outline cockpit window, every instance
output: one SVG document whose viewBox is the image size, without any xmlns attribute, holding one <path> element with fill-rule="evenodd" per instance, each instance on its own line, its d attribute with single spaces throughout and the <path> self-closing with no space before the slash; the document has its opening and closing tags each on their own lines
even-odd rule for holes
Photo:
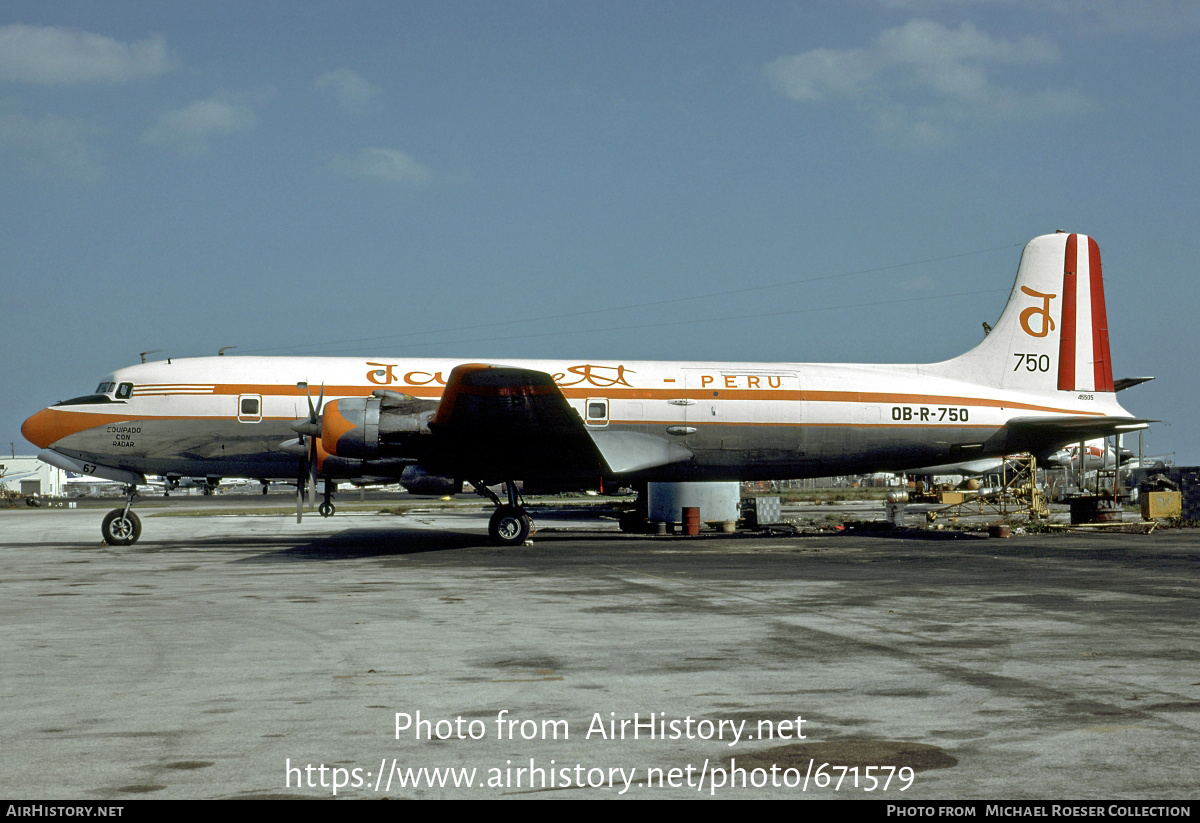
<svg viewBox="0 0 1200 823">
<path fill-rule="evenodd" d="M 115 381 L 105 380 L 100 383 L 93 394 L 73 398 L 54 404 L 58 406 L 98 404 L 127 401 L 132 396 L 134 387 L 133 383 L 116 383 Z"/>
<path fill-rule="evenodd" d="M 114 403 L 115 401 L 106 394 L 92 394 L 78 397 L 56 403 L 55 406 L 66 406 L 92 404 Z"/>
</svg>

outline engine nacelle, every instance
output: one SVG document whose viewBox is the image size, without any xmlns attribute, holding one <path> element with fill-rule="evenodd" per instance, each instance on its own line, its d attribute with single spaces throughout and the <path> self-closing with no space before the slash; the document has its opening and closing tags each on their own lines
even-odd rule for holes
<svg viewBox="0 0 1200 823">
<path fill-rule="evenodd" d="M 321 414 L 321 445 L 328 454 L 337 457 L 370 460 L 381 458 L 415 456 L 415 439 L 430 435 L 429 422 L 434 413 L 436 401 L 420 399 L 388 391 L 376 391 L 372 397 L 358 398 L 345 398 L 325 404 Z"/>
</svg>

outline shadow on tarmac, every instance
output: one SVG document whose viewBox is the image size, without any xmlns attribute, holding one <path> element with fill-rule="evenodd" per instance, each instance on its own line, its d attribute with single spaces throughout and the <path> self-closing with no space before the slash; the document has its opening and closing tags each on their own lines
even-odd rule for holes
<svg viewBox="0 0 1200 823">
<path fill-rule="evenodd" d="M 412 555 L 486 547 L 487 543 L 486 535 L 425 530 L 372 530 L 360 529 L 316 537 L 299 543 L 293 538 L 269 541 L 273 543 L 289 543 L 288 547 L 250 557 L 241 558 L 234 562 L 253 563 L 303 562 Z"/>
</svg>

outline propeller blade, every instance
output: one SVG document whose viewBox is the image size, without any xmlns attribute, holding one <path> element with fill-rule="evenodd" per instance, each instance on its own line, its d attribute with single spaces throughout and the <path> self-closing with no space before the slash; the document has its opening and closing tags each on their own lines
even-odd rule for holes
<svg viewBox="0 0 1200 823">
<path fill-rule="evenodd" d="M 324 383 L 321 384 L 318 399 L 315 405 L 308 390 L 308 383 L 303 383 L 306 393 L 308 413 L 306 418 L 298 419 L 289 425 L 291 429 L 301 435 L 296 442 L 296 450 L 300 452 L 301 459 L 299 463 L 297 481 L 297 523 L 301 523 L 305 498 L 309 500 L 311 506 L 314 500 L 317 480 L 317 442 L 321 434 L 321 422 L 320 411 L 323 407 Z M 307 435 L 307 443 L 303 442 Z"/>
<path fill-rule="evenodd" d="M 321 418 L 319 413 L 323 411 L 324 383 L 322 382 L 315 411 L 310 411 L 310 416 L 318 431 L 317 435 L 310 438 L 310 446 L 308 458 L 309 475 L 308 479 L 307 494 L 310 511 L 315 508 L 315 501 L 318 478 L 318 440 L 320 436 Z"/>
<path fill-rule="evenodd" d="M 310 424 L 319 424 L 320 420 L 319 412 L 323 407 L 324 384 L 322 382 L 319 392 L 319 396 L 315 408 L 312 401 L 311 395 L 306 392 L 306 397 L 308 401 L 308 409 L 309 413 L 308 420 Z"/>
<path fill-rule="evenodd" d="M 307 473 L 304 459 L 302 458 L 299 465 L 300 470 L 297 477 L 296 490 L 296 516 L 298 524 L 302 522 L 303 504 L 303 487 L 304 479 Z M 307 455 L 307 449 L 303 454 Z"/>
</svg>

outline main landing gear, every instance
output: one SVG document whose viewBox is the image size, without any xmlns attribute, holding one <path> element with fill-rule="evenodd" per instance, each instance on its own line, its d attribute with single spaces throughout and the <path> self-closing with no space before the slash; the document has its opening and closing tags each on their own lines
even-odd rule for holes
<svg viewBox="0 0 1200 823">
<path fill-rule="evenodd" d="M 517 492 L 515 481 L 505 481 L 504 485 L 508 499 L 508 504 L 503 503 L 499 497 L 481 482 L 473 483 L 478 494 L 487 497 L 497 506 L 489 522 L 489 536 L 495 545 L 506 546 L 515 546 L 524 545 L 530 534 L 535 531 L 532 519 L 525 510 Z"/>
<path fill-rule="evenodd" d="M 124 488 L 127 499 L 124 508 L 118 508 L 111 511 L 107 514 L 102 522 L 102 534 L 104 542 L 111 546 L 128 546 L 136 542 L 140 536 L 141 530 L 140 518 L 131 509 L 132 503 L 137 496 L 136 487 L 131 485 Z"/>
</svg>

